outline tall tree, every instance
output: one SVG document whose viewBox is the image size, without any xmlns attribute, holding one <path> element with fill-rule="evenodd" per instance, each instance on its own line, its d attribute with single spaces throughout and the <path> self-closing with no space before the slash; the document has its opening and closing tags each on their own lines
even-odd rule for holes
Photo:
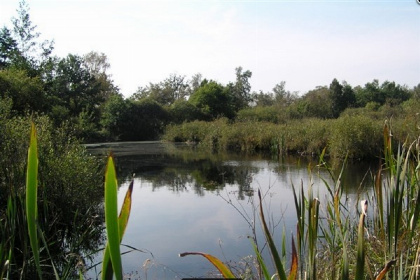
<svg viewBox="0 0 420 280">
<path fill-rule="evenodd" d="M 228 84 L 228 87 L 232 95 L 234 102 L 235 110 L 237 111 L 246 107 L 247 107 L 252 100 L 251 91 L 251 86 L 249 80 L 252 76 L 252 72 L 248 70 L 243 72 L 243 68 L 240 66 L 235 69 L 236 75 L 236 80 L 234 84 Z"/>
<path fill-rule="evenodd" d="M 16 40 L 13 37 L 10 30 L 7 27 L 3 27 L 0 31 L 0 70 L 5 68 L 9 66 L 14 62 L 12 61 L 16 61 L 16 58 L 20 56 L 20 53 L 18 49 Z"/>
<path fill-rule="evenodd" d="M 14 39 L 16 40 L 17 46 L 21 55 L 22 60 L 16 62 L 17 66 L 26 70 L 32 75 L 36 75 L 39 70 L 48 59 L 53 49 L 53 41 L 46 41 L 39 42 L 40 33 L 36 31 L 36 25 L 34 25 L 30 19 L 29 10 L 29 5 L 23 0 L 19 3 L 19 7 L 17 10 L 17 17 L 12 18 Z"/>
</svg>

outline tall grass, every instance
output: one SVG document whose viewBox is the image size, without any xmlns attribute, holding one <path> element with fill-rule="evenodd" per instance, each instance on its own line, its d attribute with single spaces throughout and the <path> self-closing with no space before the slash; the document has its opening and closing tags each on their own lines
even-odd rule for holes
<svg viewBox="0 0 420 280">
<path fill-rule="evenodd" d="M 376 158 L 382 150 L 381 141 L 382 121 L 359 115 L 345 115 L 337 119 L 324 120 L 313 118 L 298 120 L 291 120 L 287 123 L 279 124 L 255 121 L 239 122 L 232 123 L 225 119 L 221 119 L 210 122 L 198 121 L 168 126 L 163 137 L 163 140 L 179 142 L 193 142 L 204 148 L 220 151 L 232 150 L 243 152 L 269 152 L 275 155 L 294 154 L 320 156 L 323 150 L 327 147 L 326 154 L 334 158 L 343 159 L 347 154 L 350 159 Z M 401 138 L 406 134 L 400 133 Z"/>
</svg>

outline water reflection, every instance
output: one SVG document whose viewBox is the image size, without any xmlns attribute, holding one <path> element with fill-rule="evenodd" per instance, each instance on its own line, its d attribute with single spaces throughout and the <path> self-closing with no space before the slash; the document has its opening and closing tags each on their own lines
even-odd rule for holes
<svg viewBox="0 0 420 280">
<path fill-rule="evenodd" d="M 260 188 L 266 195 L 265 206 L 269 209 L 272 223 L 280 228 L 284 227 L 289 240 L 296 227 L 296 216 L 293 204 L 292 185 L 306 189 L 312 184 L 316 194 L 322 200 L 326 193 L 325 182 L 333 186 L 334 182 L 327 171 L 319 167 L 317 159 L 288 157 L 277 159 L 264 155 L 215 154 L 201 151 L 192 146 L 157 142 L 145 143 L 119 143 L 89 147 L 91 153 L 97 155 L 105 155 L 111 150 L 115 154 L 118 178 L 121 185 L 121 200 L 129 183 L 134 175 L 135 185 L 133 196 L 132 214 L 123 243 L 139 248 L 146 249 L 153 253 L 154 270 L 148 268 L 147 272 L 151 279 L 168 279 L 207 276 L 207 272 L 212 270 L 211 266 L 201 259 L 192 257 L 181 259 L 176 256 L 183 251 L 202 251 L 222 257 L 228 261 L 237 261 L 253 253 L 252 247 L 246 236 L 255 234 L 263 241 L 255 210 L 255 191 Z M 368 167 L 360 164 L 354 165 L 348 164 L 341 180 L 348 194 L 356 193 L 368 181 L 363 179 Z M 125 272 L 144 270 L 143 264 L 150 256 L 128 254 L 123 257 Z M 282 229 L 276 229 L 275 238 L 280 247 Z M 341 168 L 337 169 L 331 172 L 336 177 Z"/>
</svg>

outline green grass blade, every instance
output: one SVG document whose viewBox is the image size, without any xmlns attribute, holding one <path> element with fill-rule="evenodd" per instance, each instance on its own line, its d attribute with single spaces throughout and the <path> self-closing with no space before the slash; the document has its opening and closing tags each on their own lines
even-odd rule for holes
<svg viewBox="0 0 420 280">
<path fill-rule="evenodd" d="M 263 259 L 259 251 L 255 242 L 252 238 L 248 238 L 250 239 L 253 246 L 253 248 L 257 258 L 257 260 L 261 268 L 261 270 L 265 280 L 270 280 L 271 278 L 267 268 Z"/>
<path fill-rule="evenodd" d="M 190 255 L 199 255 L 204 257 L 209 261 L 218 269 L 225 279 L 234 279 L 236 278 L 234 275 L 226 265 L 217 258 L 209 254 L 202 253 L 198 252 L 184 252 L 186 253 L 182 253 L 178 256 L 183 257 Z"/>
<path fill-rule="evenodd" d="M 31 128 L 30 143 L 28 151 L 27 175 L 26 180 L 26 210 L 28 231 L 30 242 L 31 248 L 33 253 L 34 259 L 38 274 L 40 279 L 42 279 L 42 274 L 40 266 L 39 251 L 39 247 L 37 233 L 37 218 L 38 214 L 37 209 L 37 199 L 38 177 L 38 162 L 37 139 L 35 126 L 32 122 Z"/>
<path fill-rule="evenodd" d="M 120 250 L 120 239 L 118 219 L 117 184 L 117 180 L 113 157 L 109 156 L 106 170 L 105 179 L 105 218 L 106 230 L 108 239 L 107 246 L 109 246 L 109 251 L 113 269 L 117 280 L 122 280 L 123 276 L 121 259 Z"/>
<path fill-rule="evenodd" d="M 260 190 L 258 190 L 258 193 L 260 205 L 260 216 L 263 228 L 264 233 L 266 237 L 267 243 L 269 247 L 274 263 L 276 267 L 277 273 L 280 279 L 281 280 L 285 280 L 287 279 L 284 268 L 277 250 L 274 242 L 270 233 L 264 217 L 261 194 Z"/>
<path fill-rule="evenodd" d="M 118 218 L 119 232 L 120 236 L 118 241 L 121 243 L 124 234 L 128 223 L 129 215 L 130 217 L 132 199 L 131 198 L 133 189 L 133 185 L 134 181 L 132 181 L 129 186 L 127 190 L 123 204 Z M 112 279 L 113 275 L 113 270 L 112 265 L 110 261 L 110 255 L 108 243 L 107 244 L 104 253 L 102 265 L 102 279 L 105 280 Z"/>
</svg>

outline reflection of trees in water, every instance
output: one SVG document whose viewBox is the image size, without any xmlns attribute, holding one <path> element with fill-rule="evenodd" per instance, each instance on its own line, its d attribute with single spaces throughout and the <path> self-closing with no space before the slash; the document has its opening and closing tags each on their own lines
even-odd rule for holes
<svg viewBox="0 0 420 280">
<path fill-rule="evenodd" d="M 170 190 L 177 193 L 193 190 L 196 195 L 203 196 L 205 190 L 218 192 L 226 186 L 230 185 L 238 187 L 238 199 L 242 200 L 254 193 L 251 186 L 253 175 L 258 172 L 259 168 L 253 167 L 249 161 L 235 161 L 234 164 L 226 164 L 225 161 L 219 159 L 198 157 L 193 154 L 187 155 L 185 153 L 174 155 L 146 155 L 117 157 L 118 176 L 124 180 L 131 180 L 134 173 L 136 177 L 149 181 L 152 185 L 153 190 L 158 188 L 165 187 Z"/>
</svg>

